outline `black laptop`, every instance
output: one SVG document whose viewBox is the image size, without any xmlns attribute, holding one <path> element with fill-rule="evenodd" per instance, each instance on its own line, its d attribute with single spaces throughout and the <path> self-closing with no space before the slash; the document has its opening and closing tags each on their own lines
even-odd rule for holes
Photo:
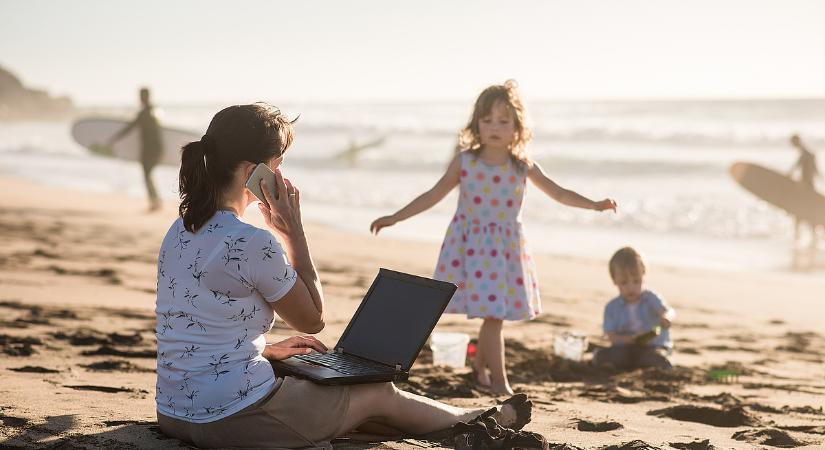
<svg viewBox="0 0 825 450">
<path fill-rule="evenodd" d="M 335 385 L 395 381 L 407 379 L 412 365 L 457 288 L 454 284 L 397 272 L 382 268 L 366 294 L 360 305 L 337 344 L 329 353 L 315 353 L 295 356 L 279 361 L 272 361 L 276 376 L 293 376 L 307 379 L 320 384 Z"/>
</svg>

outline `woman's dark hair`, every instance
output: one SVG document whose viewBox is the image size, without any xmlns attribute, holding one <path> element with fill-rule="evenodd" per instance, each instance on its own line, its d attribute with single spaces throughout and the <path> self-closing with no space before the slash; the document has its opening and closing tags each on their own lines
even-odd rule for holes
<svg viewBox="0 0 825 450">
<path fill-rule="evenodd" d="M 182 148 L 181 165 L 179 177 L 179 191 L 181 199 L 179 213 L 187 230 L 194 233 L 212 217 L 221 205 L 223 191 L 228 187 L 240 162 L 262 163 L 281 156 L 293 142 L 292 122 L 276 108 L 263 102 L 247 105 L 236 105 L 225 108 L 214 116 L 205 134 L 200 141 L 191 142 Z"/>
</svg>

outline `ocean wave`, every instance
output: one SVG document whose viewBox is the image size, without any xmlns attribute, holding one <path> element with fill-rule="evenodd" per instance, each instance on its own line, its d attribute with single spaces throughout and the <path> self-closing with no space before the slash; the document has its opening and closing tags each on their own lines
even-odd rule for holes
<svg viewBox="0 0 825 450">
<path fill-rule="evenodd" d="M 685 146 L 751 147 L 766 148 L 788 145 L 789 137 L 798 132 L 809 145 L 821 147 L 825 146 L 825 125 L 816 128 L 812 126 L 770 125 L 761 126 L 757 124 L 722 126 L 707 127 L 649 126 L 638 124 L 622 124 L 598 126 L 572 124 L 566 127 L 554 126 L 533 126 L 534 142 L 555 142 L 646 143 Z M 362 134 L 395 137 L 407 136 L 457 139 L 458 128 L 447 127 L 440 125 L 402 125 L 392 124 L 382 125 L 351 123 L 315 123 L 302 126 L 301 132 L 358 135 Z"/>
</svg>

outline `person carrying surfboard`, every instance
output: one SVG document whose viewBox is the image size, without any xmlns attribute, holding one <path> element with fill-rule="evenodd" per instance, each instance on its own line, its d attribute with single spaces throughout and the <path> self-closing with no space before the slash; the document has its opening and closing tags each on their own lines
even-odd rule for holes
<svg viewBox="0 0 825 450">
<path fill-rule="evenodd" d="M 799 158 L 787 175 L 792 178 L 797 169 L 800 173 L 799 183 L 810 190 L 815 191 L 815 179 L 821 176 L 817 168 L 816 158 L 815 154 L 806 147 L 802 142 L 800 137 L 796 133 L 790 137 L 790 144 L 799 151 Z M 797 217 L 795 221 L 795 239 L 798 243 L 800 236 L 800 219 Z M 812 247 L 816 246 L 816 226 L 811 223 L 811 239 Z"/>
<path fill-rule="evenodd" d="M 116 142 L 130 132 L 133 128 L 138 127 L 140 140 L 140 161 L 142 166 L 146 188 L 150 203 L 149 213 L 160 209 L 161 203 L 151 176 L 151 172 L 160 161 L 163 150 L 160 125 L 154 111 L 154 107 L 151 102 L 149 89 L 144 87 L 140 89 L 141 110 L 133 121 L 117 133 L 106 143 L 110 148 Z"/>
</svg>

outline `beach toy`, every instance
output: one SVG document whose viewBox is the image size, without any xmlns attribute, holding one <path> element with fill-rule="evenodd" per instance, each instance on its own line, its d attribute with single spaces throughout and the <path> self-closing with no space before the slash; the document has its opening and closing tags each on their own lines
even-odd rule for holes
<svg viewBox="0 0 825 450">
<path fill-rule="evenodd" d="M 650 340 L 661 334 L 661 326 L 655 326 L 649 331 L 636 337 L 634 340 L 635 343 L 641 345 L 647 344 Z"/>
<path fill-rule="evenodd" d="M 469 335 L 465 333 L 445 332 L 435 332 L 431 334 L 430 345 L 433 355 L 433 364 L 437 366 L 440 365 L 456 368 L 461 368 L 465 367 L 467 351 L 469 340 Z"/>
<path fill-rule="evenodd" d="M 730 369 L 715 369 L 707 371 L 706 377 L 710 380 L 723 383 L 738 382 L 738 380 L 740 373 L 739 371 Z"/>
<path fill-rule="evenodd" d="M 476 356 L 477 350 L 477 345 L 474 343 L 470 342 L 467 347 L 467 357 L 469 358 L 473 358 Z"/>
<path fill-rule="evenodd" d="M 585 334 L 574 332 L 564 332 L 555 336 L 553 349 L 556 356 L 574 361 L 580 361 L 588 346 L 588 341 Z"/>
</svg>

